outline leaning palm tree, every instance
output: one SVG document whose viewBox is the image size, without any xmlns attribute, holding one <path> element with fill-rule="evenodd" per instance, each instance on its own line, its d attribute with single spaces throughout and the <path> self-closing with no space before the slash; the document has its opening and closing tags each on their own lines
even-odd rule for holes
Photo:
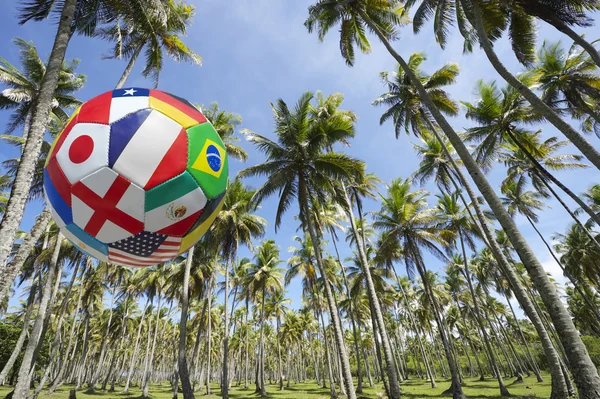
<svg viewBox="0 0 600 399">
<path fill-rule="evenodd" d="M 312 93 L 304 93 L 292 111 L 282 99 L 272 106 L 275 119 L 276 142 L 263 136 L 250 132 L 246 133 L 248 140 L 254 143 L 259 150 L 267 155 L 266 162 L 240 171 L 240 176 L 266 176 L 267 180 L 256 192 L 254 199 L 257 203 L 277 192 L 281 195 L 276 212 L 275 229 L 280 226 L 283 214 L 289 209 L 295 199 L 299 202 L 299 217 L 304 231 L 308 233 L 315 248 L 315 259 L 322 277 L 326 277 L 326 273 L 319 247 L 320 240 L 310 210 L 316 202 L 326 202 L 326 197 L 334 192 L 334 186 L 337 181 L 342 179 L 350 181 L 364 170 L 363 163 L 344 154 L 333 152 L 325 152 L 334 142 L 353 135 L 354 122 L 345 118 L 332 118 L 328 120 L 310 118 Z M 349 398 L 355 399 L 354 388 L 337 305 L 330 284 L 323 284 L 334 329 L 335 340 L 339 350 L 345 385 Z"/>
<path fill-rule="evenodd" d="M 262 237 L 265 232 L 266 220 L 252 213 L 257 209 L 256 204 L 251 202 L 251 200 L 256 191 L 246 188 L 238 177 L 229 186 L 226 193 L 222 209 L 217 216 L 209 233 L 210 241 L 220 248 L 222 257 L 226 264 L 224 294 L 224 315 L 223 362 L 222 395 L 224 399 L 228 397 L 229 324 L 228 310 L 229 298 L 229 286 L 230 266 L 236 261 L 239 245 L 242 244 L 253 250 L 252 240 Z"/>
<path fill-rule="evenodd" d="M 531 71 L 539 85 L 542 92 L 542 100 L 553 108 L 566 113 L 577 119 L 584 120 L 582 127 L 587 130 L 593 131 L 600 137 L 600 107 L 595 100 L 600 96 L 600 75 L 597 71 L 598 66 L 582 51 L 576 45 L 572 45 L 566 53 L 560 42 L 552 43 L 544 42 L 538 53 L 537 60 Z"/>
<path fill-rule="evenodd" d="M 0 82 L 7 86 L 0 95 L 0 109 L 13 110 L 6 133 L 12 133 L 16 128 L 21 126 L 23 130 L 22 137 L 27 138 L 34 105 L 38 98 L 40 87 L 46 73 L 46 66 L 40 57 L 34 42 L 28 42 L 21 38 L 17 38 L 12 41 L 19 49 L 21 63 L 23 67 L 23 71 L 0 57 Z M 72 109 L 80 105 L 80 101 L 72 94 L 82 88 L 86 80 L 86 76 L 75 72 L 79 62 L 78 59 L 63 63 L 59 73 L 57 85 L 53 97 L 50 117 L 64 121 L 68 119 L 67 110 Z"/>
<path fill-rule="evenodd" d="M 351 66 L 354 60 L 354 46 L 358 46 L 361 51 L 368 52 L 370 48 L 365 28 L 373 32 L 403 69 L 422 102 L 456 151 L 465 167 L 507 235 L 535 284 L 555 326 L 569 358 L 575 374 L 579 389 L 585 392 L 594 392 L 594 386 L 600 385 L 600 377 L 554 285 L 548 277 L 542 265 L 508 213 L 493 188 L 487 180 L 460 137 L 444 117 L 441 111 L 435 105 L 419 78 L 400 55 L 393 47 L 391 42 L 397 38 L 397 25 L 402 21 L 403 11 L 396 0 L 388 0 L 373 2 L 365 0 L 320 0 L 309 8 L 309 16 L 305 23 L 309 31 L 317 30 L 321 40 L 337 23 L 342 23 L 344 27 L 340 40 L 342 55 Z M 600 155 L 596 150 L 590 149 L 589 143 L 585 142 L 586 151 L 585 155 L 598 160 L 595 165 L 600 168 Z M 558 364 L 553 360 L 552 365 Z M 500 252 L 493 250 L 500 256 Z M 466 179 L 462 179 L 463 185 Z M 566 390 L 561 391 L 566 394 Z"/>
<path fill-rule="evenodd" d="M 249 268 L 248 272 L 249 290 L 255 299 L 260 299 L 260 329 L 259 364 L 260 386 L 259 390 L 262 397 L 266 397 L 264 366 L 265 361 L 264 356 L 264 338 L 265 310 L 265 301 L 268 294 L 272 294 L 276 291 L 283 290 L 283 280 L 282 269 L 277 266 L 283 262 L 279 257 L 279 249 L 273 240 L 267 240 L 257 247 L 255 253 L 255 262 Z"/>
<path fill-rule="evenodd" d="M 433 25 L 437 40 L 443 47 L 446 41 L 446 37 L 452 24 L 456 22 L 466 42 L 465 46 L 467 50 L 471 49 L 475 41 L 479 43 L 493 67 L 504 80 L 518 91 L 532 106 L 535 110 L 560 131 L 576 146 L 593 165 L 600 169 L 600 152 L 585 139 L 580 133 L 561 118 L 559 114 L 538 97 L 528 85 L 510 72 L 499 58 L 494 49 L 493 42 L 500 38 L 504 31 L 508 31 L 514 53 L 520 62 L 528 66 L 535 60 L 535 21 L 519 3 L 513 2 L 510 7 L 502 7 L 496 1 L 464 0 L 448 2 L 444 0 L 409 0 L 406 4 L 407 9 L 420 2 L 416 11 L 413 26 L 416 33 L 433 15 L 444 15 L 444 18 L 436 18 Z"/>
<path fill-rule="evenodd" d="M 117 18 L 112 26 L 100 28 L 95 34 L 104 39 L 114 42 L 114 46 L 108 58 L 128 58 L 128 62 L 115 88 L 118 89 L 124 86 L 140 54 L 144 51 L 145 63 L 142 73 L 142 77 L 151 77 L 155 86 L 158 86 L 159 78 L 163 68 L 163 60 L 165 55 L 178 62 L 183 61 L 201 65 L 202 59 L 182 41 L 181 37 L 185 35 L 188 27 L 192 22 L 194 15 L 194 6 L 188 4 L 183 1 L 167 0 L 160 0 L 164 8 L 164 13 L 150 13 L 141 18 L 134 7 L 125 7 L 119 18 Z"/>
<path fill-rule="evenodd" d="M 446 258 L 440 246 L 448 246 L 447 238 L 449 231 L 438 229 L 439 219 L 432 209 L 428 209 L 426 201 L 427 193 L 423 190 L 411 191 L 412 184 L 410 180 L 397 179 L 392 181 L 388 188 L 387 196 L 383 197 L 381 210 L 374 214 L 374 226 L 386 234 L 386 242 L 381 243 L 385 246 L 393 243 L 402 249 L 407 270 L 409 277 L 414 276 L 415 268 L 421 278 L 427 296 L 431 301 L 431 309 L 438 327 L 452 379 L 452 384 L 449 390 L 455 398 L 464 398 L 458 374 L 458 368 L 451 347 L 450 338 L 441 314 L 440 304 L 435 301 L 427 276 L 428 271 L 424 262 L 422 248 L 442 259 Z"/>
</svg>

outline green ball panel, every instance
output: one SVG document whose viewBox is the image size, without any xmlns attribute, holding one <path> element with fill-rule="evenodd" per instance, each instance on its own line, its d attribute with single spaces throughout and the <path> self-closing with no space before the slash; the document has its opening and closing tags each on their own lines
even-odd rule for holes
<svg viewBox="0 0 600 399">
<path fill-rule="evenodd" d="M 187 129 L 188 141 L 188 159 L 187 170 L 196 180 L 209 200 L 217 197 L 226 190 L 228 177 L 228 159 L 225 147 L 218 134 L 210 123 L 203 123 Z"/>
</svg>

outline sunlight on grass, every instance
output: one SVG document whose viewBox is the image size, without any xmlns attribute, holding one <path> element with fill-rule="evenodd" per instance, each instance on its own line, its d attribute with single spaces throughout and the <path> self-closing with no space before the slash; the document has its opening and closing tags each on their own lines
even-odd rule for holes
<svg viewBox="0 0 600 399">
<path fill-rule="evenodd" d="M 329 389 L 323 389 L 313 383 L 292 384 L 290 388 L 283 391 L 279 391 L 276 384 L 267 386 L 268 397 L 276 399 L 326 399 L 330 397 Z M 550 375 L 544 375 L 545 382 L 537 383 L 534 376 L 525 379 L 523 383 L 513 383 L 512 379 L 504 380 L 514 398 L 548 398 L 550 394 Z M 449 387 L 450 381 L 438 380 L 438 387 L 433 390 L 427 382 L 415 378 L 401 383 L 403 397 L 414 399 L 421 398 L 442 398 L 441 393 Z M 469 378 L 464 381 L 464 391 L 468 398 L 485 399 L 493 399 L 500 398 L 497 386 L 497 381 L 488 377 L 485 381 L 481 382 L 476 378 Z M 101 397 L 107 399 L 139 398 L 141 393 L 136 386 L 127 394 L 121 394 L 122 386 L 113 393 L 99 391 L 94 394 L 86 394 L 84 390 L 77 392 L 77 399 L 97 399 Z M 172 399 L 172 392 L 169 385 L 155 386 L 150 389 L 150 398 L 155 399 Z M 234 399 L 251 398 L 260 398 L 259 394 L 255 394 L 253 384 L 248 390 L 234 386 L 230 392 L 230 397 Z M 358 399 L 377 399 L 384 390 L 382 385 L 378 384 L 374 387 L 365 388 L 363 394 L 357 395 Z M 69 391 L 73 386 L 64 386 L 51 396 L 40 395 L 40 399 L 67 399 Z M 195 393 L 196 398 L 220 398 L 217 385 L 212 385 L 213 394 L 206 396 L 204 391 Z M 0 387 L 0 398 L 3 398 L 13 389 L 9 387 Z M 182 398 L 181 392 L 178 398 Z"/>
</svg>

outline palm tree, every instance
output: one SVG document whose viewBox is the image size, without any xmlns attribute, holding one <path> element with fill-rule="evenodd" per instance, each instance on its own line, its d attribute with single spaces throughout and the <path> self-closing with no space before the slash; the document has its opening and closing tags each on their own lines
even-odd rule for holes
<svg viewBox="0 0 600 399">
<path fill-rule="evenodd" d="M 279 259 L 279 250 L 273 240 L 262 241 L 260 246 L 256 248 L 255 255 L 255 263 L 251 265 L 248 274 L 250 282 L 250 291 L 255 299 L 259 297 L 261 302 L 260 341 L 259 351 L 260 361 L 259 366 L 260 382 L 260 393 L 262 397 L 266 397 L 266 392 L 264 370 L 264 323 L 266 318 L 265 311 L 265 302 L 267 295 L 283 289 L 283 278 L 282 271 L 284 270 L 276 266 L 283 262 Z"/>
<path fill-rule="evenodd" d="M 252 213 L 258 206 L 250 201 L 256 192 L 244 186 L 241 180 L 237 178 L 229 185 L 222 208 L 215 220 L 209 235 L 210 239 L 214 240 L 214 245 L 220 248 L 221 254 L 226 264 L 224 293 L 225 317 L 224 325 L 222 394 L 224 398 L 228 397 L 229 323 L 228 307 L 229 299 L 229 266 L 236 261 L 238 248 L 240 243 L 245 245 L 251 250 L 253 249 L 252 240 L 262 237 L 265 232 L 266 220 Z"/>
<path fill-rule="evenodd" d="M 600 109 L 594 100 L 600 95 L 600 76 L 596 71 L 597 66 L 590 59 L 578 46 L 572 45 L 567 53 L 563 48 L 561 42 L 551 43 L 544 42 L 538 53 L 537 60 L 531 71 L 539 85 L 542 92 L 542 100 L 548 105 L 577 119 L 584 119 L 583 127 L 592 131 L 600 136 Z"/>
<path fill-rule="evenodd" d="M 516 145 L 535 167 L 540 179 L 550 181 L 559 187 L 600 224 L 600 220 L 581 198 L 571 191 L 550 172 L 548 168 L 556 170 L 560 167 L 582 168 L 586 165 L 579 163 L 567 163 L 566 158 L 561 162 L 545 162 L 546 167 L 536 159 L 542 154 L 537 149 L 533 140 L 531 142 L 527 139 L 537 137 L 520 126 L 526 123 L 531 123 L 538 120 L 538 116 L 532 112 L 531 108 L 524 105 L 524 99 L 510 86 L 501 90 L 496 87 L 495 82 L 489 84 L 479 81 L 477 85 L 477 92 L 479 98 L 476 104 L 461 102 L 467 109 L 466 117 L 475 120 L 480 126 L 467 129 L 467 140 L 475 140 L 480 142 L 475 151 L 477 160 L 482 164 L 487 166 L 497 159 L 496 155 L 504 142 Z M 580 156 L 570 156 L 575 160 L 579 160 Z"/>
<path fill-rule="evenodd" d="M 114 89 L 119 89 L 124 86 L 140 54 L 144 51 L 145 63 L 142 73 L 143 77 L 151 77 L 156 88 L 163 68 L 164 54 L 178 62 L 183 61 L 201 65 L 202 59 L 181 40 L 181 36 L 185 35 L 188 27 L 192 22 L 194 15 L 194 6 L 187 4 L 183 1 L 169 0 L 160 0 L 164 8 L 164 13 L 150 13 L 141 18 L 135 7 L 126 6 L 112 26 L 100 28 L 95 34 L 114 43 L 110 56 L 105 57 L 110 59 L 127 57 L 129 61 Z"/>
<path fill-rule="evenodd" d="M 246 161 L 248 156 L 244 149 L 235 144 L 240 139 L 234 136 L 236 128 L 240 126 L 242 122 L 242 116 L 232 113 L 219 108 L 218 102 L 212 102 L 208 107 L 196 105 L 196 106 L 213 126 L 219 135 L 225 146 L 228 156 L 241 161 Z"/>
<path fill-rule="evenodd" d="M 38 98 L 40 87 L 46 72 L 46 65 L 39 56 L 37 49 L 33 42 L 28 42 L 21 38 L 17 38 L 12 41 L 19 48 L 20 62 L 23 66 L 23 71 L 0 57 L 0 82 L 7 86 L 0 96 L 0 109 L 13 110 L 7 129 L 7 133 L 12 133 L 17 127 L 22 126 L 23 130 L 22 138 L 27 138 L 32 116 L 33 107 Z M 57 85 L 53 96 L 50 117 L 66 121 L 68 117 L 66 110 L 75 108 L 80 105 L 80 101 L 72 94 L 81 89 L 86 81 L 86 75 L 75 73 L 79 60 L 73 60 L 68 62 L 63 62 L 58 77 Z"/>
<path fill-rule="evenodd" d="M 412 85 L 418 93 L 423 103 L 453 146 L 470 175 L 509 238 L 536 286 L 550 314 L 559 335 L 569 357 L 571 365 L 577 377 L 578 387 L 585 392 L 593 392 L 593 387 L 600 384 L 600 377 L 592 362 L 578 333 L 554 286 L 546 274 L 543 267 L 509 215 L 462 140 L 435 105 L 419 78 L 392 46 L 391 41 L 397 37 L 396 25 L 400 22 L 403 12 L 396 0 L 388 0 L 372 3 L 365 0 L 320 0 L 309 8 L 309 16 L 305 24 L 310 32 L 318 29 L 319 37 L 323 38 L 330 28 L 339 22 L 345 25 L 345 35 L 341 35 L 341 44 L 342 54 L 349 64 L 353 63 L 354 52 L 345 50 L 349 45 L 359 44 L 359 48 L 365 52 L 369 50 L 368 40 L 365 34 L 365 26 L 375 33 L 388 51 L 400 65 L 409 78 Z M 586 147 L 586 156 L 599 160 L 595 165 L 600 168 L 600 156 L 596 150 L 590 149 L 589 143 L 578 142 L 580 149 Z M 466 189 L 465 180 L 461 179 Z"/>
<path fill-rule="evenodd" d="M 278 357 L 278 371 L 279 389 L 284 390 L 281 347 L 280 336 L 281 318 L 285 316 L 290 309 L 286 306 L 292 301 L 285 297 L 286 292 L 283 290 L 275 290 L 269 297 L 268 302 L 265 306 L 267 308 L 265 312 L 269 317 L 275 317 L 276 323 L 277 359 Z M 287 377 L 289 382 L 289 374 Z"/>
<path fill-rule="evenodd" d="M 455 360 L 451 350 L 448 334 L 445 324 L 442 319 L 440 304 L 436 302 L 435 297 L 432 293 L 427 276 L 428 271 L 424 263 L 421 247 L 442 259 L 446 258 L 438 246 L 446 246 L 447 242 L 443 237 L 449 232 L 441 230 L 436 227 L 439 221 L 432 209 L 426 209 L 426 200 L 427 194 L 422 190 L 411 192 L 411 181 L 397 179 L 392 181 L 388 188 L 387 196 L 382 199 L 382 207 L 374 216 L 374 227 L 386 233 L 386 241 L 395 242 L 402 250 L 409 277 L 413 277 L 415 268 L 420 276 L 428 297 L 431 301 L 432 311 L 436 321 L 452 377 L 452 384 L 449 390 L 455 398 L 464 398 Z"/>
<path fill-rule="evenodd" d="M 447 191 L 452 190 L 447 186 L 452 185 L 453 189 L 460 191 L 462 186 L 467 192 L 486 242 L 498 261 L 499 266 L 509 280 L 519 302 L 536 328 L 550 366 L 553 384 L 553 391 L 559 396 L 567 395 L 567 386 L 560 365 L 560 361 L 546 330 L 532 302 L 523 287 L 517 274 L 505 255 L 491 231 L 481 206 L 469 180 L 466 179 L 454 158 L 453 145 L 439 135 L 438 129 L 428 117 L 428 111 L 425 107 L 426 95 L 441 91 L 442 86 L 452 83 L 457 71 L 453 72 L 451 68 L 446 67 L 442 85 L 431 85 L 429 76 L 419 70 L 419 58 L 413 55 L 415 62 L 411 63 L 413 73 L 423 84 L 423 97 L 417 90 L 418 88 L 404 71 L 396 78 L 398 90 L 393 86 L 389 86 L 389 92 L 398 92 L 397 101 L 412 109 L 420 107 L 424 111 L 402 111 L 401 107 L 396 108 L 397 111 L 412 115 L 422 114 L 422 120 L 414 118 L 417 123 L 398 118 L 398 122 L 411 123 L 411 130 L 420 135 L 425 146 L 416 149 L 425 155 L 415 175 L 419 182 L 423 182 L 433 175 L 441 188 Z M 481 191 L 488 193 L 492 200 L 497 197 L 487 182 L 480 178 L 483 176 L 460 139 L 453 142 L 459 146 L 461 159 L 466 160 L 466 164 L 479 188 L 484 185 L 491 191 Z M 451 115 L 458 112 L 458 104 L 453 105 L 445 100 L 449 96 L 435 93 L 440 100 L 437 104 L 440 111 Z M 493 208 L 496 215 L 503 213 L 505 208 L 497 206 Z M 464 206 L 469 211 L 466 200 L 460 195 Z M 473 169 L 478 173 L 473 176 Z M 439 75 L 439 71 L 431 75 Z M 425 88 L 433 86 L 431 90 Z"/>
<path fill-rule="evenodd" d="M 558 113 L 542 101 L 527 84 L 511 73 L 501 61 L 495 51 L 492 43 L 500 37 L 505 30 L 519 33 L 510 35 L 513 51 L 520 62 L 526 65 L 531 64 L 535 58 L 535 25 L 534 20 L 518 3 L 513 3 L 511 7 L 501 7 L 496 4 L 479 0 L 461 0 L 453 3 L 457 7 L 451 7 L 449 2 L 438 0 L 409 0 L 406 4 L 407 9 L 421 2 L 416 12 L 413 24 L 416 33 L 432 15 L 444 15 L 444 18 L 436 18 L 433 25 L 437 40 L 443 46 L 451 24 L 456 21 L 460 32 L 467 42 L 465 46 L 470 50 L 475 39 L 483 49 L 489 61 L 501 77 L 531 104 L 534 109 L 567 137 L 584 155 L 595 166 L 600 169 L 600 152 L 596 149 L 578 132 L 564 120 L 560 117 Z"/>
<path fill-rule="evenodd" d="M 325 202 L 327 196 L 334 192 L 334 183 L 341 179 L 351 180 L 364 169 L 363 163 L 343 154 L 324 151 L 335 142 L 353 135 L 354 122 L 350 119 L 333 116 L 328 120 L 310 118 L 312 93 L 304 93 L 291 111 L 282 99 L 272 106 L 275 119 L 276 142 L 255 133 L 247 132 L 247 138 L 256 145 L 259 150 L 267 155 L 267 162 L 242 170 L 239 176 L 267 176 L 267 181 L 256 191 L 255 198 L 256 203 L 276 192 L 281 193 L 275 220 L 275 229 L 280 226 L 283 214 L 289 209 L 295 197 L 298 201 L 300 221 L 304 230 L 308 233 L 315 248 L 315 259 L 321 275 L 326 276 L 321 254 L 319 250 L 319 240 L 310 211 L 314 203 Z M 337 307 L 330 284 L 324 284 L 325 292 L 334 329 L 336 343 L 340 352 L 341 364 L 347 391 L 350 399 L 355 399 L 354 387 Z"/>
</svg>

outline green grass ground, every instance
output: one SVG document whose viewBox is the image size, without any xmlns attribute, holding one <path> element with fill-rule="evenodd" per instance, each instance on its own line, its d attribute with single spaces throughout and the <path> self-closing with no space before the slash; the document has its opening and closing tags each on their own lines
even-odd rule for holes
<svg viewBox="0 0 600 399">
<path fill-rule="evenodd" d="M 275 385 L 267 386 L 268 397 L 275 399 L 329 399 L 329 390 L 317 387 L 315 383 L 307 383 L 303 384 L 293 384 L 290 388 L 280 392 Z M 548 398 L 550 394 L 550 377 L 546 374 L 544 383 L 537 383 L 534 377 L 526 378 L 523 383 L 514 383 L 512 379 L 505 381 L 511 394 L 516 398 Z M 428 383 L 414 379 L 401 383 L 403 397 L 412 399 L 423 398 L 442 398 L 441 393 L 450 386 L 450 381 L 439 381 L 437 389 L 432 389 Z M 477 399 L 494 399 L 499 398 L 496 380 L 488 379 L 482 382 L 475 379 L 466 379 L 464 386 L 464 392 L 468 398 Z M 135 388 L 125 395 L 118 392 L 112 393 L 98 391 L 94 394 L 87 394 L 83 391 L 77 392 L 77 399 L 130 399 L 139 398 L 141 392 Z M 170 386 L 164 385 L 162 386 L 153 386 L 150 392 L 151 399 L 172 399 Z M 234 386 L 229 394 L 232 399 L 253 398 L 260 398 L 260 396 L 254 393 L 254 389 L 244 390 Z M 379 385 L 372 388 L 366 388 L 362 395 L 358 395 L 358 399 L 379 399 L 378 393 L 383 393 L 383 387 Z M 67 399 L 70 386 L 64 386 L 51 396 L 40 395 L 39 399 Z M 197 392 L 196 397 L 200 399 L 215 399 L 221 397 L 217 395 L 206 396 L 203 392 Z M 4 398 L 11 390 L 11 387 L 0 387 L 0 398 Z M 219 393 L 215 386 L 213 392 Z"/>
</svg>

